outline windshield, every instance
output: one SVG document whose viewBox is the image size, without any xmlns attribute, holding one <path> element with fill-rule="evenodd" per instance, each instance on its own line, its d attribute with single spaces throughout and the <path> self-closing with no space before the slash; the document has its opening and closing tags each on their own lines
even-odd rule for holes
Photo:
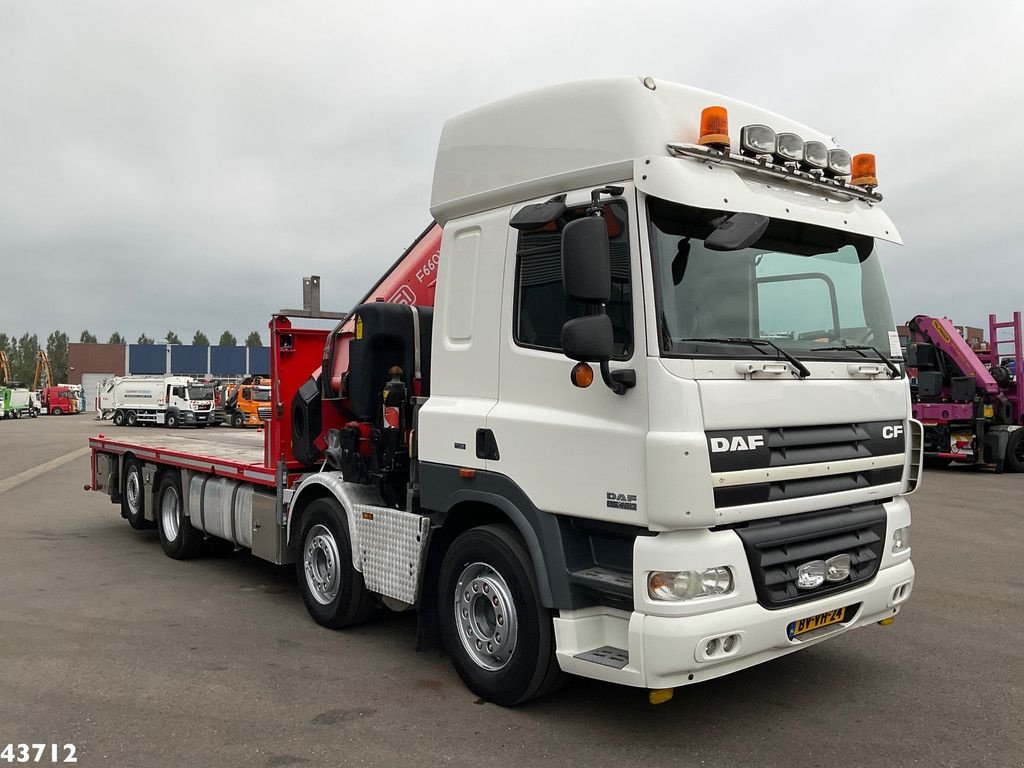
<svg viewBox="0 0 1024 768">
<path fill-rule="evenodd" d="M 261 387 L 257 388 L 254 388 L 252 392 L 252 400 L 259 402 L 269 402 L 271 396 L 270 387 Z"/>
<path fill-rule="evenodd" d="M 750 247 L 734 251 L 713 251 L 704 247 L 704 240 L 713 230 L 712 221 L 728 213 L 685 206 L 651 198 L 649 206 L 661 351 L 665 356 L 744 357 L 776 354 L 767 343 L 746 348 L 714 340 L 743 338 L 768 341 L 801 358 L 861 357 L 857 351 L 833 349 L 844 346 L 872 346 L 888 356 L 895 331 L 883 275 L 871 238 L 774 218 L 761 238 Z"/>
<path fill-rule="evenodd" d="M 213 394 L 213 386 L 198 386 L 194 385 L 187 388 L 189 400 L 212 400 L 214 395 Z"/>
</svg>

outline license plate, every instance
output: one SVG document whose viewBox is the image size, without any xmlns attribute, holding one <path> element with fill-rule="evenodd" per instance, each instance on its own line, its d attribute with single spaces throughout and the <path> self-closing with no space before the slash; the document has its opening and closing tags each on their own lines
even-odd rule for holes
<svg viewBox="0 0 1024 768">
<path fill-rule="evenodd" d="M 833 610 L 795 621 L 789 624 L 787 631 L 790 640 L 798 636 L 817 629 L 841 622 L 845 619 L 846 607 L 838 609 Z"/>
</svg>

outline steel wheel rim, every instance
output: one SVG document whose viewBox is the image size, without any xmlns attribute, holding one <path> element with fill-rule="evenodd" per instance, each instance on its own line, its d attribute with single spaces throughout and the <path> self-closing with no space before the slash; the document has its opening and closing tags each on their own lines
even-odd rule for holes
<svg viewBox="0 0 1024 768">
<path fill-rule="evenodd" d="M 476 562 L 464 568 L 457 581 L 453 603 L 455 619 L 459 636 L 463 646 L 472 661 L 484 670 L 499 671 L 509 663 L 515 651 L 518 639 L 518 623 L 516 607 L 509 587 L 501 574 L 486 563 Z"/>
<path fill-rule="evenodd" d="M 128 506 L 131 513 L 137 515 L 140 507 L 139 503 L 141 496 L 140 480 L 138 471 L 133 469 L 128 474 L 126 484 L 126 493 Z"/>
<path fill-rule="evenodd" d="M 315 600 L 322 605 L 330 605 L 336 598 L 341 584 L 341 560 L 337 542 L 331 530 L 322 524 L 316 524 L 307 535 L 303 550 L 303 564 L 307 587 Z"/>
<path fill-rule="evenodd" d="M 173 489 L 169 489 L 163 493 L 161 501 L 161 526 L 166 540 L 171 541 L 175 541 L 178 537 L 180 529 L 180 522 L 181 510 L 177 492 Z"/>
</svg>

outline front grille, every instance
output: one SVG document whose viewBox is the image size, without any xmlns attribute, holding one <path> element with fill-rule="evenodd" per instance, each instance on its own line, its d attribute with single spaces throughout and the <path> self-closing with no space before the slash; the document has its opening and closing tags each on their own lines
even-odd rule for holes
<svg viewBox="0 0 1024 768">
<path fill-rule="evenodd" d="M 769 609 L 786 607 L 848 590 L 873 578 L 880 565 L 886 530 L 886 516 L 884 508 L 876 503 L 748 523 L 734 528 L 745 549 L 759 603 Z M 797 570 L 800 565 L 815 560 L 826 560 L 838 554 L 849 554 L 851 559 L 850 577 L 840 582 L 826 582 L 813 589 L 801 590 L 796 587 Z"/>
<path fill-rule="evenodd" d="M 707 436 L 712 473 L 724 473 L 755 469 L 770 469 L 800 465 L 859 459 L 904 453 L 905 437 L 901 420 L 813 426 L 736 430 L 708 431 Z M 858 489 L 898 482 L 902 476 L 902 466 L 859 470 L 842 474 L 824 474 L 814 477 L 714 487 L 715 504 L 719 508 L 783 500 Z"/>
<path fill-rule="evenodd" d="M 271 407 L 260 407 L 257 412 L 260 420 L 270 420 L 271 416 Z"/>
</svg>

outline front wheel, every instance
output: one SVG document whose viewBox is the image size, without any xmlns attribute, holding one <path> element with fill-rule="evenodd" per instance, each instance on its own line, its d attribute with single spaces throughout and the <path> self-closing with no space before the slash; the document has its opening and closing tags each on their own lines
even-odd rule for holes
<svg viewBox="0 0 1024 768">
<path fill-rule="evenodd" d="M 455 539 L 445 556 L 441 567 L 438 609 L 443 640 L 455 668 L 467 687 L 482 698 L 504 706 L 513 706 L 544 695 L 564 679 L 557 662 L 551 613 L 541 603 L 532 561 L 520 537 L 509 526 L 489 525 L 468 530 Z"/>
<path fill-rule="evenodd" d="M 335 630 L 359 623 L 367 619 L 374 610 L 371 594 L 366 590 L 362 575 L 352 565 L 351 549 L 346 516 L 339 503 L 334 498 L 321 498 L 310 503 L 304 515 L 300 540 L 302 548 L 296 559 L 296 571 L 300 592 L 309 613 L 317 623 Z"/>
<path fill-rule="evenodd" d="M 166 416 L 165 423 L 168 428 L 175 429 L 179 426 L 180 422 L 180 417 L 175 413 L 171 413 Z"/>
<path fill-rule="evenodd" d="M 231 423 L 234 428 L 238 428 L 243 427 L 244 423 L 242 415 L 238 413 L 232 415 Z"/>
</svg>

